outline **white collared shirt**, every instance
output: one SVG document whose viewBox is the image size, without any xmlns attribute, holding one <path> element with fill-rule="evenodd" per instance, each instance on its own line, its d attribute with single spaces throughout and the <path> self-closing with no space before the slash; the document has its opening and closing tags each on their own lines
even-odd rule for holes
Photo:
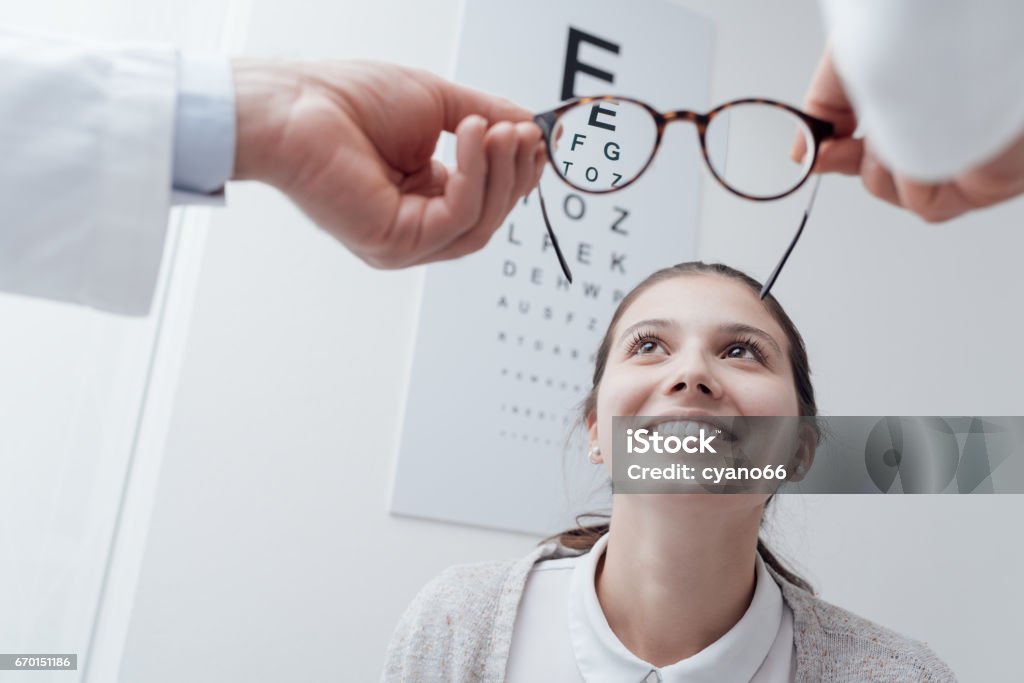
<svg viewBox="0 0 1024 683">
<path fill-rule="evenodd" d="M 717 683 L 723 682 L 788 683 L 793 680 L 795 666 L 792 613 L 783 600 L 780 589 L 767 570 L 760 556 L 756 555 L 756 587 L 751 603 L 741 619 L 719 639 L 694 655 L 668 666 L 658 668 L 634 655 L 618 639 L 607 623 L 596 594 L 595 583 L 596 566 L 606 547 L 608 538 L 606 533 L 587 554 L 539 562 L 529 574 L 515 623 L 506 673 L 508 683 L 532 681 L 607 683 Z"/>
</svg>

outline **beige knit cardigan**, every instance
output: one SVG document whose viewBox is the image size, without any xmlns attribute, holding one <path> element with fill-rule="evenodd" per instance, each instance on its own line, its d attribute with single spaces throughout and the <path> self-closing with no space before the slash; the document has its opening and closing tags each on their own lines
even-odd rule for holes
<svg viewBox="0 0 1024 683">
<path fill-rule="evenodd" d="M 503 683 L 516 615 L 529 571 L 537 561 L 574 553 L 552 542 L 537 548 L 521 560 L 467 564 L 448 568 L 421 590 L 402 616 L 389 646 L 382 680 L 388 683 L 454 682 Z M 957 681 L 951 669 L 924 643 L 915 641 L 826 602 L 788 581 L 770 566 L 766 565 L 782 590 L 783 598 L 793 611 L 796 658 L 795 683 L 875 683 L 945 683 Z"/>
</svg>

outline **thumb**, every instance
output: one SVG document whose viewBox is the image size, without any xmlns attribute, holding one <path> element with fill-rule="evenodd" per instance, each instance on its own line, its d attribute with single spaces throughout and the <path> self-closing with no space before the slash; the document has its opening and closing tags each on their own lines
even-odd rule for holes
<svg viewBox="0 0 1024 683">
<path fill-rule="evenodd" d="M 856 114 L 848 97 L 845 88 L 834 67 L 831 48 L 827 46 L 809 84 L 804 97 L 803 108 L 807 113 L 834 123 L 836 139 L 848 138 L 852 136 L 857 127 Z M 802 160 L 807 148 L 802 135 L 798 135 L 791 151 L 791 157 L 798 161 Z"/>
<path fill-rule="evenodd" d="M 491 125 L 500 121 L 509 121 L 516 122 L 532 120 L 532 113 L 507 99 L 437 78 L 434 86 L 440 95 L 444 111 L 444 129 L 452 133 L 463 119 L 473 114 L 484 117 Z"/>
<path fill-rule="evenodd" d="M 832 122 L 836 127 L 836 137 L 847 137 L 852 136 L 857 126 L 856 114 L 840 78 L 834 67 L 831 49 L 827 48 L 813 76 L 804 98 L 804 108 L 807 113 Z"/>
</svg>

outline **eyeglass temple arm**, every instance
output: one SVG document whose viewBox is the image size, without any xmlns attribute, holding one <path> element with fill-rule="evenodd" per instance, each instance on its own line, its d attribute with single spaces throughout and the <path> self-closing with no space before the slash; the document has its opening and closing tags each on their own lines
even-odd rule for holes
<svg viewBox="0 0 1024 683">
<path fill-rule="evenodd" d="M 547 211 L 540 184 L 538 183 L 537 190 L 540 206 L 548 235 L 555 252 L 564 275 L 569 283 L 572 284 L 572 275 L 553 230 Z M 553 110 L 534 115 L 534 121 L 541 129 L 545 139 L 549 141 L 554 123 L 558 117 L 558 110 Z"/>
<path fill-rule="evenodd" d="M 798 229 L 777 265 L 763 286 L 760 293 L 760 299 L 764 299 L 769 293 L 794 248 L 801 236 L 814 203 L 820 184 L 822 175 L 818 174 L 815 180 L 811 196 Z"/>
<path fill-rule="evenodd" d="M 542 213 L 549 238 L 554 249 L 558 260 L 564 274 L 568 282 L 572 284 L 572 276 L 571 271 L 564 257 L 552 228 L 542 193 L 540 184 L 538 183 L 537 188 L 537 192 Z"/>
</svg>

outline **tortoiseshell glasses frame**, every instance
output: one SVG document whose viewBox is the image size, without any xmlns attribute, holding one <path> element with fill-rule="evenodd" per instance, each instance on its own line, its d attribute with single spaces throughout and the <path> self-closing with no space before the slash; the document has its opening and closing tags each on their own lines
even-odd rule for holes
<svg viewBox="0 0 1024 683">
<path fill-rule="evenodd" d="M 784 103 L 764 98 L 745 98 L 726 102 L 705 113 L 683 110 L 661 112 L 644 102 L 632 98 L 612 95 L 573 98 L 557 108 L 534 115 L 534 120 L 544 135 L 549 161 L 559 177 L 572 188 L 592 194 L 606 194 L 626 188 L 636 182 L 650 166 L 660 147 L 667 124 L 679 121 L 692 123 L 696 128 L 701 152 L 706 166 L 712 175 L 722 186 L 735 195 L 755 201 L 771 201 L 790 195 L 803 185 L 812 172 L 822 142 L 835 135 L 833 123 L 815 117 Z M 720 114 L 740 105 L 764 105 L 781 109 L 800 120 L 809 134 L 810 148 L 803 152 L 811 155 L 809 163 L 805 163 L 803 172 L 796 182 L 783 191 L 765 196 L 753 195 L 730 184 L 716 169 L 709 156 L 706 134 L 709 124 Z M 623 184 L 604 189 L 583 186 L 571 180 L 558 168 L 555 156 L 557 122 L 567 112 L 579 107 L 603 101 L 618 103 L 627 102 L 642 108 L 649 114 L 655 125 L 655 139 L 648 158 L 637 172 Z M 548 234 L 565 277 L 572 283 L 571 271 L 557 242 L 538 185 L 538 195 Z M 786 252 L 786 257 L 792 249 L 802 230 L 802 225 Z M 773 275 L 774 280 L 785 260 L 785 256 Z"/>
</svg>

